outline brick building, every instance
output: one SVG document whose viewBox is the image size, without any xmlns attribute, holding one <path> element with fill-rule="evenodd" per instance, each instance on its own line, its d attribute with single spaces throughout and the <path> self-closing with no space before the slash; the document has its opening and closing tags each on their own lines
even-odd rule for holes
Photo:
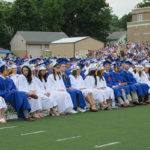
<svg viewBox="0 0 150 150">
<path fill-rule="evenodd" d="M 132 11 L 132 22 L 128 22 L 127 27 L 127 40 L 130 41 L 128 40 L 135 42 L 137 42 L 148 41 L 146 40 L 150 41 L 150 7 L 146 7 L 144 8 L 137 8 Z"/>
</svg>

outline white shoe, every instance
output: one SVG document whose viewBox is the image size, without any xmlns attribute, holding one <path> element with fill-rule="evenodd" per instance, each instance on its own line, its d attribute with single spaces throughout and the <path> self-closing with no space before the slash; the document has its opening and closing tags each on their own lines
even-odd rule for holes
<svg viewBox="0 0 150 150">
<path fill-rule="evenodd" d="M 71 114 L 77 114 L 78 112 L 73 109 L 67 113 Z"/>
<path fill-rule="evenodd" d="M 4 124 L 7 123 L 5 119 L 3 118 L 1 118 L 0 121 L 0 123 Z"/>
<path fill-rule="evenodd" d="M 86 112 L 86 110 L 79 107 L 77 107 L 77 111 L 80 112 Z"/>
</svg>

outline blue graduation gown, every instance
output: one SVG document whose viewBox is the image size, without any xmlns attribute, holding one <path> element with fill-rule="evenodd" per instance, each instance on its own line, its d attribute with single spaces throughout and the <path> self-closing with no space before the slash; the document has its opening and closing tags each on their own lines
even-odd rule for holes
<svg viewBox="0 0 150 150">
<path fill-rule="evenodd" d="M 71 69 L 67 69 L 65 73 L 67 76 L 71 75 Z"/>
<path fill-rule="evenodd" d="M 17 91 L 14 83 L 13 80 L 7 77 L 5 78 L 7 79 L 3 79 L 1 76 L 0 79 L 0 96 L 2 96 L 5 100 L 6 102 L 10 103 L 15 110 L 16 110 L 18 117 L 19 118 L 24 118 L 23 111 L 23 110 L 27 110 L 30 111 L 31 109 L 31 108 L 26 95 L 25 92 Z"/>
<path fill-rule="evenodd" d="M 138 96 L 144 96 L 142 97 L 146 96 L 147 92 L 148 94 L 149 86 L 147 84 L 141 83 L 137 83 L 137 82 L 132 73 L 130 72 L 123 71 L 121 74 L 124 80 L 125 83 L 126 81 L 132 91 L 135 92 L 137 91 Z"/>
<path fill-rule="evenodd" d="M 119 84 L 124 83 L 123 79 L 121 75 L 121 71 L 117 72 L 113 72 L 111 73 L 113 84 L 113 85 L 118 86 L 120 86 L 118 87 L 125 90 L 126 97 L 129 98 L 126 96 L 130 94 L 130 87 L 128 86 L 123 86 Z"/>
<path fill-rule="evenodd" d="M 108 87 L 112 88 L 114 91 L 115 99 L 117 99 L 117 98 L 122 96 L 121 89 L 119 88 L 114 88 L 113 85 L 112 77 L 110 73 L 108 73 L 104 72 L 103 75 L 106 81 Z"/>
<path fill-rule="evenodd" d="M 77 106 L 77 97 L 79 101 L 79 103 L 81 108 L 84 108 L 86 106 L 85 99 L 83 95 L 82 91 L 75 89 L 71 89 L 73 90 L 69 89 L 71 86 L 71 82 L 69 76 L 65 74 L 66 75 L 62 75 L 62 78 L 63 80 L 68 93 L 70 94 L 73 104 L 73 105 L 76 110 Z"/>
</svg>

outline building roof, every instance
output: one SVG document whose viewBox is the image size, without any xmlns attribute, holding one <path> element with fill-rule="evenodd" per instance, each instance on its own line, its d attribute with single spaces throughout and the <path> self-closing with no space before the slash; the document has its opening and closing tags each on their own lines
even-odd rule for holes
<svg viewBox="0 0 150 150">
<path fill-rule="evenodd" d="M 67 38 L 63 38 L 59 40 L 55 40 L 57 41 L 52 42 L 52 44 L 59 44 L 70 43 L 74 43 L 82 40 L 88 38 L 88 36 L 84 37 L 75 37 Z"/>
<path fill-rule="evenodd" d="M 110 33 L 108 37 L 106 38 L 109 40 L 117 40 L 121 38 L 122 36 L 126 34 L 126 31 L 118 31 L 116 32 Z"/>
<path fill-rule="evenodd" d="M 48 32 L 32 31 L 18 31 L 17 33 L 21 35 L 26 42 L 27 43 L 52 43 L 50 42 L 58 40 L 60 39 L 69 37 L 63 32 Z"/>
</svg>

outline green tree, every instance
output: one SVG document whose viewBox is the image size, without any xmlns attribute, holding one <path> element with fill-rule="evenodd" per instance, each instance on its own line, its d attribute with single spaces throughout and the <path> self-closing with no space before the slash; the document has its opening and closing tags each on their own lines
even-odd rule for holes
<svg viewBox="0 0 150 150">
<path fill-rule="evenodd" d="M 10 13 L 11 5 L 12 4 L 1 0 L 0 1 L 0 47 L 2 47 L 6 49 L 9 49 L 10 47 L 9 43 L 11 38 L 11 29 L 9 25 L 8 27 L 8 23 L 7 21 L 9 20 L 7 20 Z"/>
<path fill-rule="evenodd" d="M 12 8 L 10 19 L 10 24 L 13 28 L 14 29 L 14 33 L 19 30 L 28 31 L 59 31 L 61 30 L 61 26 L 63 23 L 63 16 L 62 18 L 63 12 L 63 1 L 61 0 L 16 0 L 13 5 Z"/>
<path fill-rule="evenodd" d="M 127 30 L 127 22 L 131 22 L 132 20 L 132 14 L 130 12 L 129 14 L 125 14 L 122 18 L 119 19 L 119 27 L 124 30 Z"/>
<path fill-rule="evenodd" d="M 150 0 L 142 0 L 144 1 L 140 3 L 136 6 L 139 8 L 146 7 L 150 7 Z"/>
<path fill-rule="evenodd" d="M 119 20 L 118 16 L 114 15 L 112 15 L 112 17 L 110 25 L 110 32 L 120 31 L 121 30 L 119 24 Z"/>
<path fill-rule="evenodd" d="M 87 36 L 85 35 L 91 36 L 103 41 L 106 41 L 106 38 L 108 34 L 110 28 L 111 14 L 111 10 L 109 6 L 106 2 L 105 0 L 64 0 L 64 18 L 65 22 L 62 28 L 64 32 L 68 34 L 70 36 Z"/>
</svg>

